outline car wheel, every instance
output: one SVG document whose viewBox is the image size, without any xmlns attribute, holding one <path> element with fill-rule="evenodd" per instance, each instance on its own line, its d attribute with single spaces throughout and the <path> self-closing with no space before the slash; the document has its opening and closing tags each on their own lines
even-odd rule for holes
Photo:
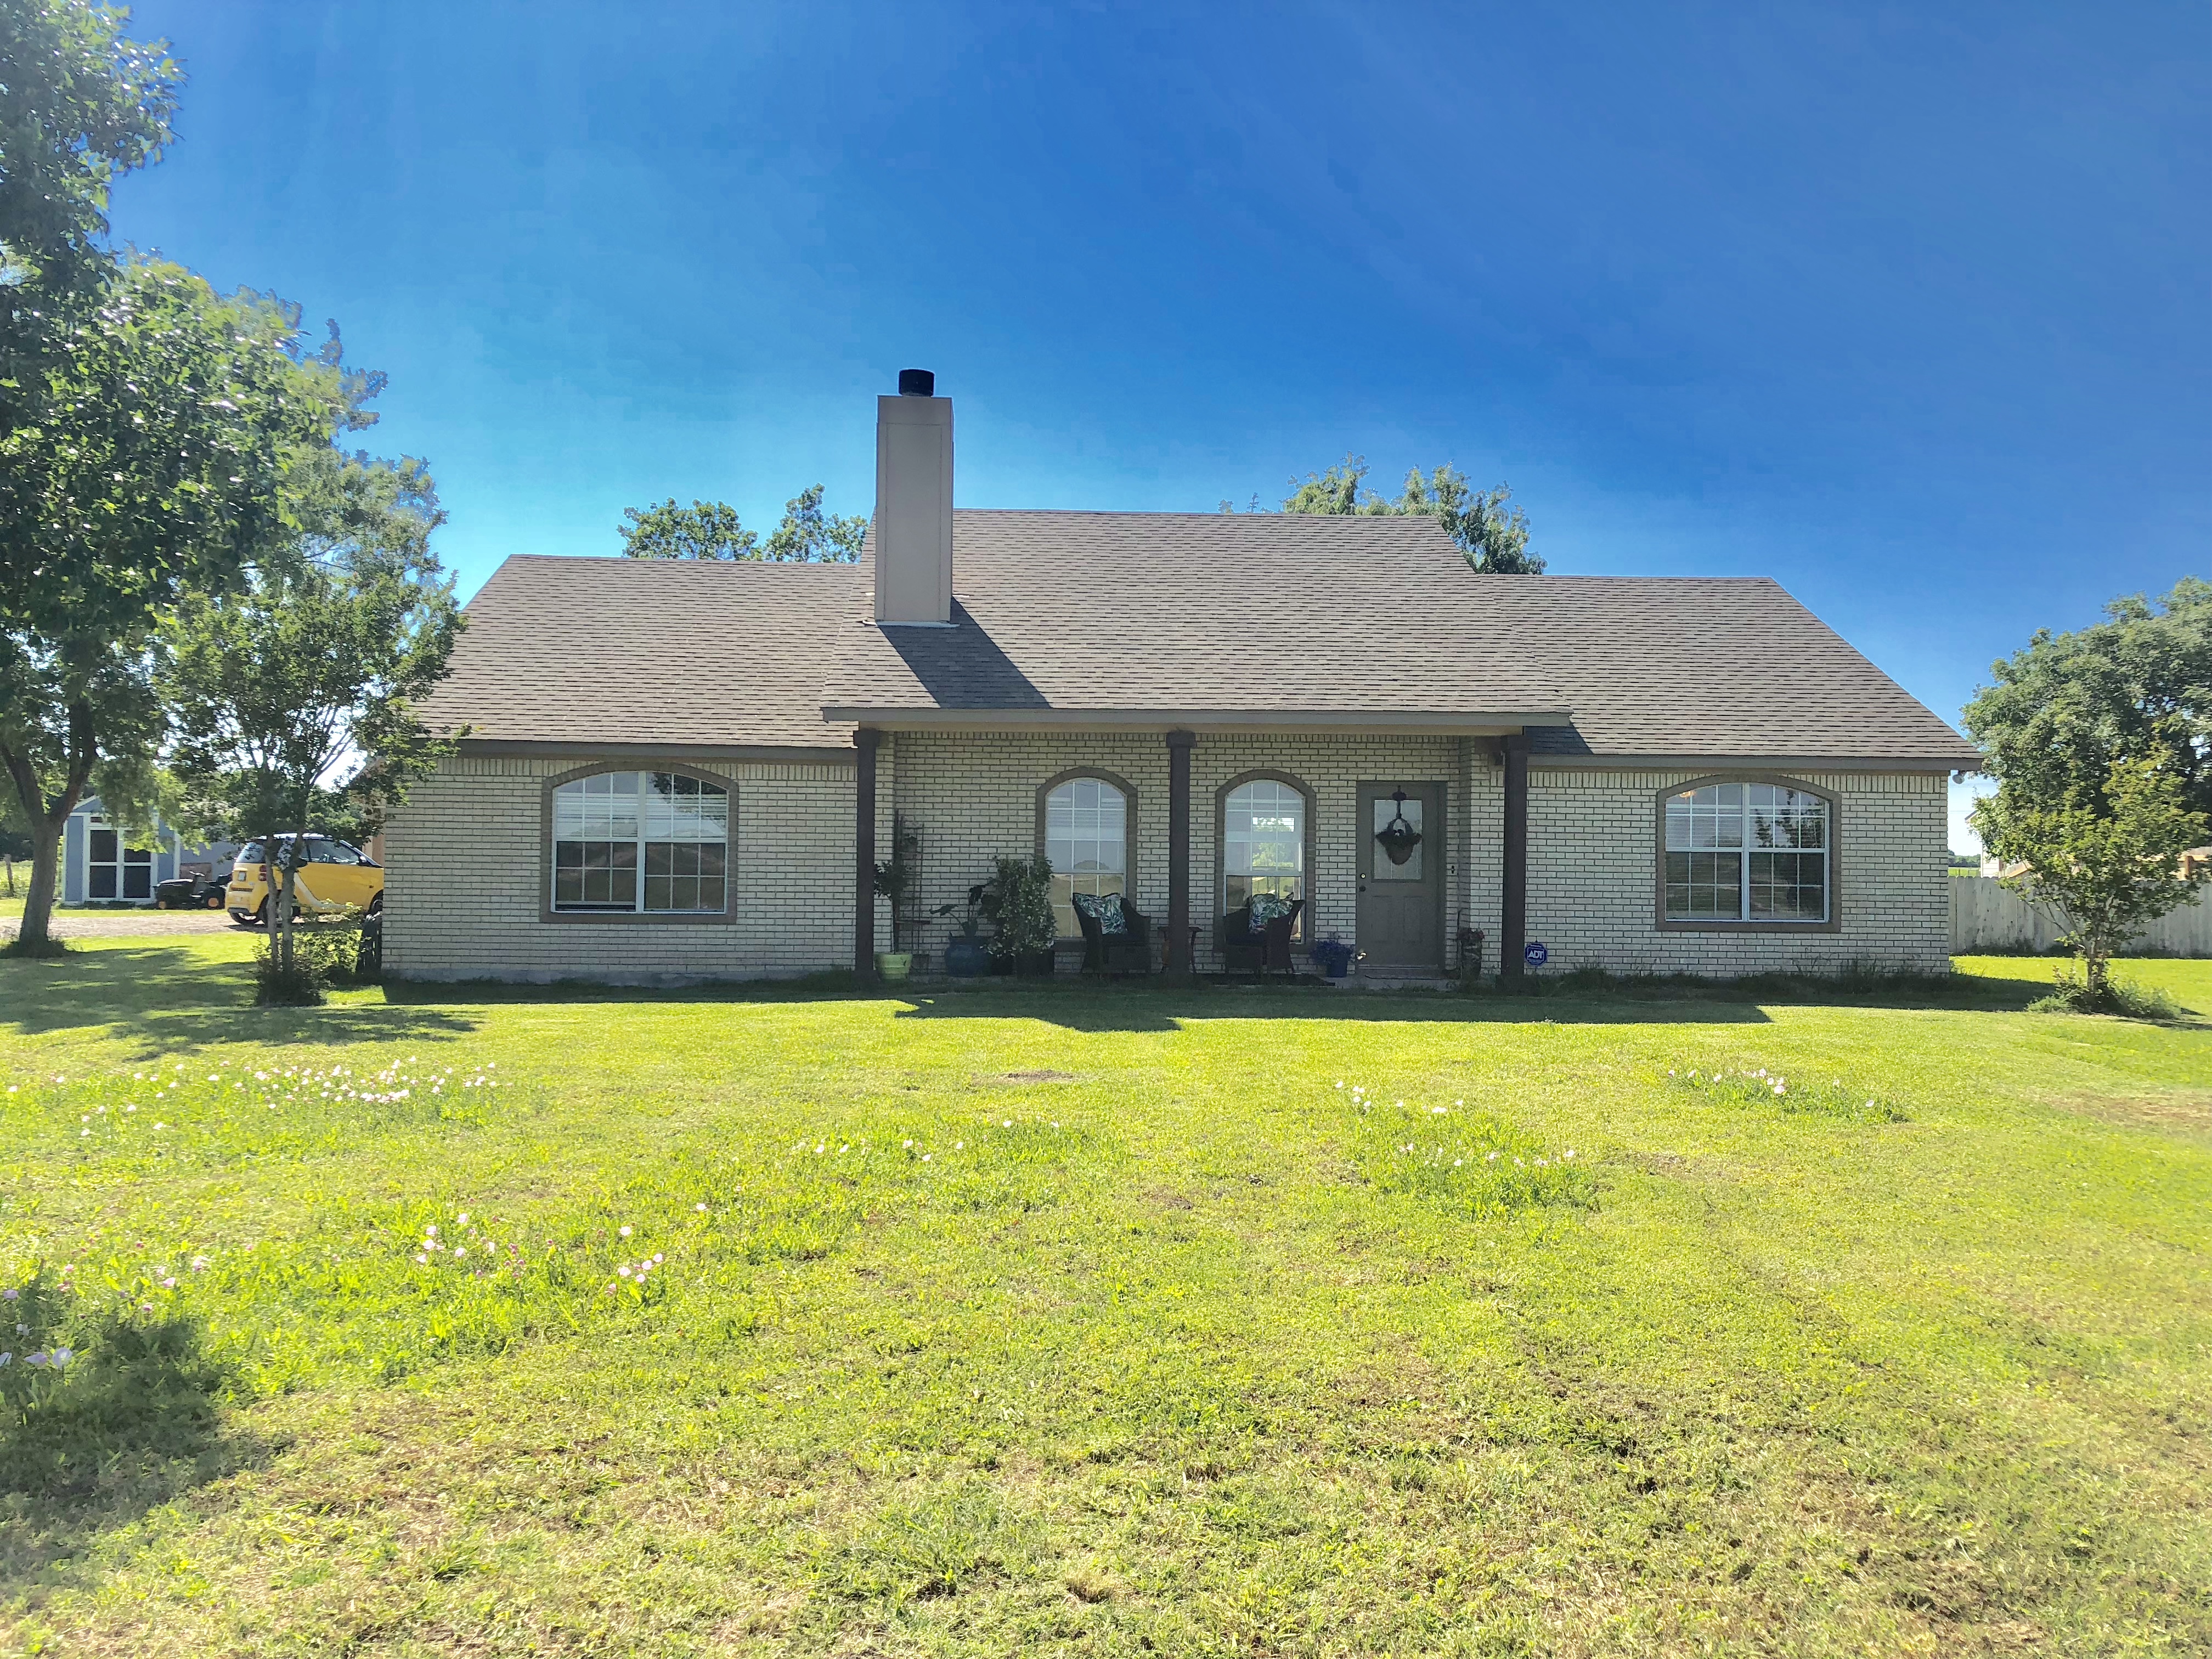
<svg viewBox="0 0 2212 1659">
<path fill-rule="evenodd" d="M 220 890 L 210 896 L 206 902 L 206 908 L 217 910 L 223 908 L 225 904 L 225 896 Z"/>
<path fill-rule="evenodd" d="M 373 896 L 367 908 L 367 914 L 370 915 L 380 915 L 383 908 L 384 896 L 380 890 L 376 895 Z"/>
</svg>

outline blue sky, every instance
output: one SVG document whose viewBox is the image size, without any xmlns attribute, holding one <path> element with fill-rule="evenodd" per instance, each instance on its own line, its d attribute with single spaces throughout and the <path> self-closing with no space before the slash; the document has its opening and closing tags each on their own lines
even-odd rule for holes
<svg viewBox="0 0 2212 1659">
<path fill-rule="evenodd" d="M 1555 572 L 1772 574 L 1946 718 L 2034 628 L 2088 623 L 2105 599 L 2212 568 L 2212 13 L 2201 5 L 1176 7 L 245 3 L 141 5 L 138 32 L 167 33 L 190 73 L 177 148 L 118 195 L 118 234 L 340 320 L 353 362 L 390 372 L 379 447 L 429 457 L 453 517 L 441 549 L 471 591 L 508 552 L 615 552 L 622 508 L 670 495 L 726 498 L 765 531 L 787 496 L 819 480 L 836 510 L 866 513 L 872 484 L 872 404 L 902 366 L 929 366 L 957 404 L 962 504 L 1187 509 L 1283 495 L 1288 478 L 1360 452 L 1382 483 L 1440 460 L 1513 487 Z"/>
</svg>

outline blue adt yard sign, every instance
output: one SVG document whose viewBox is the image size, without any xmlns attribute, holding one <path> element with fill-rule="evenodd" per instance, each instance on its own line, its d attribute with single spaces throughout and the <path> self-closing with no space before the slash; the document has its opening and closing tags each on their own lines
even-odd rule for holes
<svg viewBox="0 0 2212 1659">
<path fill-rule="evenodd" d="M 1540 969 L 1546 964 L 1548 959 L 1548 951 L 1547 946 L 1540 941 L 1531 941 L 1524 945 L 1523 957 L 1526 965 L 1532 969 Z"/>
</svg>

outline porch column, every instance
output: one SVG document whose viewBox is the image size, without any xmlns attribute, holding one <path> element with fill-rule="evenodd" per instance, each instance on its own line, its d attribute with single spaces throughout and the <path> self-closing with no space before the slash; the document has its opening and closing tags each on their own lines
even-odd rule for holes
<svg viewBox="0 0 2212 1659">
<path fill-rule="evenodd" d="M 856 769 L 855 814 L 855 908 L 854 944 L 855 972 L 864 980 L 873 977 L 875 952 L 874 883 L 876 860 L 877 766 L 879 731 L 863 726 L 855 731 Z"/>
<path fill-rule="evenodd" d="M 1169 763 L 1169 892 L 1168 940 L 1164 962 L 1164 974 L 1171 978 L 1187 978 L 1193 969 L 1190 949 L 1190 757 L 1194 738 L 1191 731 L 1172 730 L 1166 733 Z"/>
<path fill-rule="evenodd" d="M 1525 732 L 1506 736 L 1503 740 L 1504 767 L 1500 963 L 1501 981 L 1507 989 L 1518 989 L 1522 982 L 1526 925 L 1528 737 Z"/>
</svg>

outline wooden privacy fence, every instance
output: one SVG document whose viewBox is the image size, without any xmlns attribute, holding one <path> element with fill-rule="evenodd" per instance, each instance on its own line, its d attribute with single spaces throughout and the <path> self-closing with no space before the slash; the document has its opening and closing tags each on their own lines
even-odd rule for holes
<svg viewBox="0 0 2212 1659">
<path fill-rule="evenodd" d="M 2004 888 L 1995 877 L 1948 878 L 1951 951 L 1954 954 L 2050 949 L 2066 927 L 2056 911 L 2030 902 Z M 2212 958 L 2212 906 L 2201 896 L 2197 902 L 2184 905 L 2148 926 L 2127 947 L 2130 953 Z"/>
</svg>

